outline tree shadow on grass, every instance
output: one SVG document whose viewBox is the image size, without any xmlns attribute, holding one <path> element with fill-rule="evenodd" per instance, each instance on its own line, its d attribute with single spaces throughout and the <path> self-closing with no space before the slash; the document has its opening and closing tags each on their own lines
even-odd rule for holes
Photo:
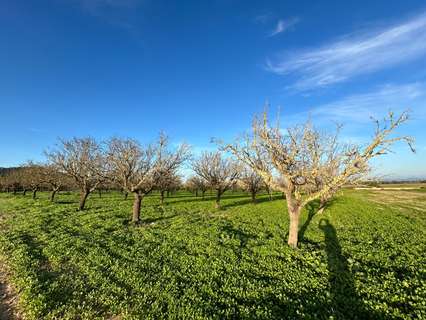
<svg viewBox="0 0 426 320">
<path fill-rule="evenodd" d="M 259 204 L 264 202 L 268 202 L 278 200 L 283 198 L 279 195 L 275 196 L 273 196 L 272 199 L 269 199 L 269 197 L 262 197 L 256 198 L 256 200 L 257 201 L 253 202 L 250 196 L 245 196 L 245 199 L 240 200 L 225 204 L 221 206 L 221 209 L 225 209 L 240 206 L 250 204 L 255 204 L 253 205 Z"/>
<path fill-rule="evenodd" d="M 316 200 L 309 202 L 306 208 L 308 212 L 308 216 L 304 223 L 299 230 L 298 234 L 299 240 L 299 242 L 303 242 L 305 233 L 312 220 L 317 213 L 319 208 L 319 201 L 317 200 Z"/>
<path fill-rule="evenodd" d="M 225 223 L 220 227 L 220 231 L 225 234 L 229 237 L 238 239 L 240 243 L 236 248 L 236 246 L 232 246 L 232 248 L 236 255 L 239 262 L 242 258 L 244 249 L 245 250 L 249 250 L 248 245 L 249 240 L 254 240 L 258 238 L 258 236 L 257 235 L 246 232 L 240 229 L 235 227 L 231 222 L 227 221 L 225 221 Z"/>
<path fill-rule="evenodd" d="M 54 203 L 57 204 L 72 204 L 77 203 L 77 201 L 69 200 L 55 200 Z"/>
<path fill-rule="evenodd" d="M 331 302 L 330 309 L 335 319 L 385 319 L 384 315 L 374 311 L 367 310 L 361 298 L 357 292 L 355 286 L 354 277 L 349 268 L 346 257 L 343 255 L 341 246 L 337 236 L 336 230 L 332 224 L 326 219 L 321 219 L 319 223 L 319 228 L 324 232 L 325 240 L 325 247 L 327 255 L 327 261 L 329 273 L 329 284 L 331 296 Z"/>
<path fill-rule="evenodd" d="M 299 242 L 310 242 L 304 238 L 306 230 L 312 221 L 314 217 L 318 214 L 320 214 L 319 211 L 320 207 L 320 203 L 319 199 L 317 199 L 312 201 L 307 205 L 306 209 L 308 213 L 308 216 L 304 223 L 299 230 L 298 234 Z M 337 200 L 333 199 L 330 199 L 324 207 L 324 211 L 328 208 L 333 205 L 333 203 Z"/>
<path fill-rule="evenodd" d="M 64 283 L 61 279 L 61 273 L 66 272 L 70 274 L 71 270 L 62 270 L 54 271 L 48 257 L 43 252 L 43 245 L 32 235 L 25 233 L 20 235 L 20 240 L 25 247 L 27 256 L 31 259 L 31 265 L 26 267 L 28 272 L 30 272 L 36 279 L 35 285 L 29 288 L 31 295 L 37 296 L 41 294 L 45 296 L 45 308 L 39 311 L 45 315 L 52 310 L 58 308 L 58 306 L 66 304 L 72 298 L 74 289 L 71 282 Z M 61 282 L 60 287 L 54 284 Z"/>
<path fill-rule="evenodd" d="M 172 204 L 182 202 L 202 202 L 206 201 L 206 202 L 215 200 L 217 195 L 213 194 L 215 195 L 206 194 L 204 198 L 204 200 L 201 196 L 195 197 L 195 196 L 191 199 L 185 199 L 171 200 L 174 198 L 169 198 L 166 200 L 167 204 Z M 247 198 L 250 196 L 246 195 L 236 195 L 229 194 L 221 196 L 221 200 L 234 199 L 243 198 Z"/>
</svg>

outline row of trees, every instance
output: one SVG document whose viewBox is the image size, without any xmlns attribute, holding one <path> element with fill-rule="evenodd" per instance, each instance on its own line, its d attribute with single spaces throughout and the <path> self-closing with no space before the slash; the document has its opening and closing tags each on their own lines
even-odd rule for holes
<svg viewBox="0 0 426 320">
<path fill-rule="evenodd" d="M 3 181 L 9 179 L 9 186 L 24 180 L 24 191 L 31 190 L 35 198 L 37 190 L 44 184 L 52 189 L 52 200 L 59 189 L 66 185 L 73 185 L 80 190 L 79 210 L 83 210 L 89 194 L 105 185 L 110 185 L 134 196 L 132 222 L 136 224 L 140 222 L 141 205 L 145 196 L 155 189 L 159 191 L 163 202 L 165 192 L 181 187 L 179 171 L 184 163 L 191 163 L 194 175 L 187 180 L 186 186 L 203 196 L 209 188 L 216 190 L 215 206 L 219 209 L 221 197 L 225 191 L 238 185 L 250 193 L 254 202 L 258 192 L 264 187 L 270 195 L 272 190 L 279 191 L 285 195 L 290 223 L 288 244 L 293 247 L 297 247 L 299 222 L 301 211 L 310 201 L 319 200 L 321 211 L 337 191 L 347 183 L 355 183 L 366 177 L 370 170 L 370 162 L 373 158 L 386 154 L 395 142 L 404 141 L 412 148 L 412 138 L 404 136 L 391 137 L 394 130 L 409 119 L 406 112 L 396 118 L 392 112 L 382 121 L 376 121 L 376 130 L 369 144 L 363 145 L 346 144 L 339 141 L 340 126 L 333 134 L 317 130 L 309 120 L 304 124 L 283 130 L 279 124 L 271 126 L 265 112 L 261 118 L 255 117 L 252 126 L 252 132 L 230 144 L 217 141 L 220 148 L 217 152 L 204 152 L 200 157 L 193 159 L 188 145 L 183 144 L 176 148 L 171 148 L 167 137 L 162 133 L 156 143 L 144 146 L 134 139 L 113 138 L 101 144 L 91 138 L 76 138 L 69 140 L 61 140 L 55 149 L 46 152 L 47 163 L 42 165 L 29 162 L 20 169 L 12 172 Z"/>
</svg>

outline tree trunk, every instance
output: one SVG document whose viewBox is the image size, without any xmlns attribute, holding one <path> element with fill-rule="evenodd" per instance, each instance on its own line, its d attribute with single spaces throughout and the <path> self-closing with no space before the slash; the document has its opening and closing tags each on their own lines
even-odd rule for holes
<svg viewBox="0 0 426 320">
<path fill-rule="evenodd" d="M 205 189 L 203 192 L 202 190 L 202 200 L 204 200 L 205 196 L 205 191 L 206 193 Z"/>
<path fill-rule="evenodd" d="M 297 248 L 298 240 L 298 235 L 299 225 L 300 215 L 301 209 L 299 205 L 294 205 L 292 200 L 287 199 L 288 202 L 287 202 L 289 217 L 290 222 L 289 227 L 289 232 L 288 245 L 292 247 L 293 248 Z"/>
<path fill-rule="evenodd" d="M 196 197 L 198 197 L 198 189 L 196 189 L 195 194 Z"/>
<path fill-rule="evenodd" d="M 52 202 L 54 202 L 54 199 L 57 192 L 57 189 L 53 189 L 51 193 L 50 200 Z"/>
<path fill-rule="evenodd" d="M 84 210 L 85 205 L 88 195 L 89 197 L 90 192 L 88 191 L 82 191 L 80 195 L 79 210 L 80 211 Z"/>
<path fill-rule="evenodd" d="M 136 225 L 140 223 L 140 215 L 141 205 L 143 197 L 139 192 L 134 192 L 133 215 L 132 213 L 132 223 Z"/>
<path fill-rule="evenodd" d="M 162 206 L 164 203 L 164 196 L 165 192 L 163 191 L 161 191 L 160 196 Z"/>
<path fill-rule="evenodd" d="M 127 200 L 128 196 L 128 192 L 125 192 L 124 195 L 124 200 Z"/>
<path fill-rule="evenodd" d="M 167 190 L 166 195 L 167 198 L 169 198 L 170 194 L 170 192 L 171 191 Z"/>
<path fill-rule="evenodd" d="M 216 209 L 220 209 L 220 203 L 221 195 L 221 191 L 219 190 L 217 190 L 215 205 L 215 206 Z"/>
<path fill-rule="evenodd" d="M 36 199 L 36 194 L 38 189 L 36 188 L 32 190 L 32 198 L 33 200 Z"/>
<path fill-rule="evenodd" d="M 25 188 L 23 191 L 23 196 L 25 196 L 27 191 Z"/>
<path fill-rule="evenodd" d="M 252 191 L 251 192 L 251 198 L 253 203 L 256 203 L 256 192 Z"/>
<path fill-rule="evenodd" d="M 102 193 L 101 189 L 98 189 L 98 192 L 99 198 L 102 198 Z"/>
</svg>

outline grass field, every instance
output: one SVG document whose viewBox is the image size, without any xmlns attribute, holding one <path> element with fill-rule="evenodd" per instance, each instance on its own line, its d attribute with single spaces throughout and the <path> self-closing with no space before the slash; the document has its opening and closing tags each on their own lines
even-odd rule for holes
<svg viewBox="0 0 426 320">
<path fill-rule="evenodd" d="M 272 202 L 260 195 L 258 204 L 253 205 L 246 194 L 225 194 L 222 210 L 213 210 L 213 200 L 203 200 L 183 192 L 168 198 L 164 206 L 160 206 L 158 196 L 152 195 L 144 200 L 141 227 L 128 225 L 132 202 L 130 198 L 126 202 L 119 193 L 104 194 L 100 200 L 94 193 L 88 201 L 88 210 L 76 212 L 77 194 L 60 194 L 55 204 L 49 203 L 47 194 L 40 193 L 38 201 L 28 197 L 0 194 L 0 253 L 11 274 L 10 280 L 19 294 L 19 307 L 29 319 L 326 319 L 426 319 L 426 189 L 413 190 L 345 190 L 323 214 L 314 216 L 315 205 L 304 212 L 300 232 L 300 249 L 294 250 L 286 245 L 288 222 L 285 202 L 277 194 Z"/>
</svg>

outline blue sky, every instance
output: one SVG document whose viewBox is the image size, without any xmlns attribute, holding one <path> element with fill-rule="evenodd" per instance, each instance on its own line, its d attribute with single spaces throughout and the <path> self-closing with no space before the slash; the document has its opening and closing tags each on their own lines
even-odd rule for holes
<svg viewBox="0 0 426 320">
<path fill-rule="evenodd" d="M 195 151 L 214 147 L 209 143 L 212 136 L 230 140 L 248 128 L 253 114 L 261 111 L 266 100 L 270 101 L 272 114 L 281 106 L 281 123 L 290 124 L 300 122 L 310 115 L 319 126 L 329 127 L 336 121 L 345 125 L 341 138 L 351 141 L 366 141 L 373 131 L 369 116 L 383 117 L 389 109 L 399 112 L 409 107 L 412 111 L 412 119 L 399 133 L 412 135 L 416 140 L 417 154 L 413 155 L 404 146 L 396 146 L 396 152 L 376 162 L 378 173 L 396 177 L 426 176 L 426 5 L 424 1 L 303 1 L 255 1 L 233 0 L 198 1 L 107 0 L 0 0 L 0 112 L 2 134 L 0 140 L 0 166 L 17 165 L 29 159 L 41 160 L 43 150 L 54 144 L 57 138 L 90 135 L 102 140 L 113 135 L 134 137 L 145 143 L 154 140 L 160 130 L 165 130 L 176 143 L 185 141 L 193 145 Z"/>
</svg>

